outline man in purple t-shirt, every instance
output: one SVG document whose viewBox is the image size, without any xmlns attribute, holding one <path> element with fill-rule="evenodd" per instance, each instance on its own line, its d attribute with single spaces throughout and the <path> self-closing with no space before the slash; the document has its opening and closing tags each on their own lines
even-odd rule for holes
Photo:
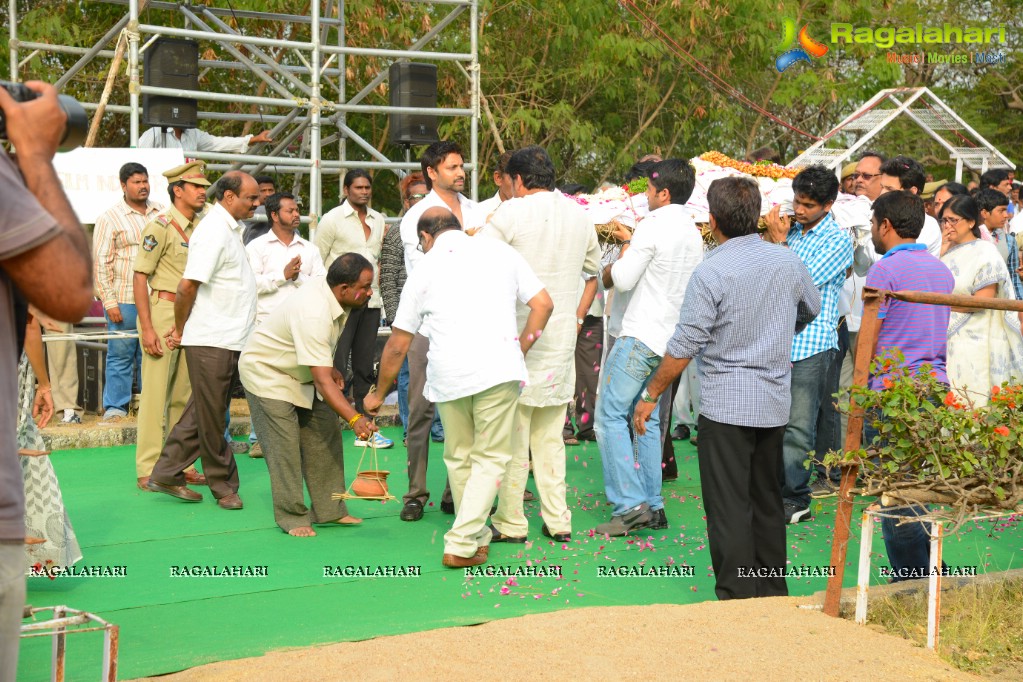
<svg viewBox="0 0 1023 682">
<path fill-rule="evenodd" d="M 916 243 L 924 224 L 924 207 L 921 197 L 906 191 L 884 193 L 874 202 L 871 226 L 872 239 L 876 252 L 884 256 L 871 267 L 864 286 L 891 291 L 909 290 L 945 294 L 952 293 L 955 279 L 947 267 L 927 251 L 925 245 Z M 944 306 L 889 300 L 881 304 L 879 316 L 882 320 L 875 356 L 897 348 L 905 358 L 902 367 L 912 371 L 923 365 L 930 365 L 940 381 L 947 383 L 946 366 L 947 343 L 946 338 L 950 309 Z M 894 518 L 882 518 L 882 530 L 894 580 L 927 576 L 930 538 L 922 523 L 897 524 Z M 891 515 L 918 516 L 927 511 L 921 505 L 887 510 Z M 865 425 L 864 443 L 868 446 L 878 433 L 871 422 Z M 870 376 L 869 387 L 875 391 L 881 388 L 885 373 Z"/>
</svg>

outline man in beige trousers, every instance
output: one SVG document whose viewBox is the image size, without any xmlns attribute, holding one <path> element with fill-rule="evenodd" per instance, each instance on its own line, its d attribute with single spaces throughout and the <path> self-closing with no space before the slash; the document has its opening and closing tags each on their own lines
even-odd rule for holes
<svg viewBox="0 0 1023 682">
<path fill-rule="evenodd" d="M 579 274 L 596 274 L 601 256 L 595 228 L 579 205 L 555 190 L 555 168 L 544 148 L 533 146 L 516 151 L 507 163 L 507 175 L 511 177 L 516 196 L 496 209 L 481 234 L 507 243 L 517 250 L 544 284 L 554 303 L 554 312 L 542 336 L 536 342 L 527 359 L 528 385 L 520 395 L 516 421 L 514 453 L 501 488 L 499 505 L 493 519 L 494 542 L 525 542 L 528 530 L 521 497 L 528 478 L 530 451 L 543 520 L 542 534 L 563 543 L 571 537 L 571 514 L 566 504 L 566 454 L 562 434 L 567 408 L 575 390 L 575 350 L 577 338 L 588 304 L 580 311 Z M 520 305 L 518 311 L 520 326 L 529 310 Z M 596 287 L 595 278 L 586 285 Z"/>
</svg>

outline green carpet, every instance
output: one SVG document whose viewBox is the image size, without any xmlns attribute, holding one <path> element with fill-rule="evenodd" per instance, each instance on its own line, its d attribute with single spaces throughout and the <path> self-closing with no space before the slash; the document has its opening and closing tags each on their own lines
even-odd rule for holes
<svg viewBox="0 0 1023 682">
<path fill-rule="evenodd" d="M 491 545 L 490 566 L 561 566 L 562 577 L 472 577 L 441 567 L 442 538 L 452 519 L 431 504 L 422 522 L 399 521 L 400 502 L 352 501 L 349 510 L 367 520 L 359 527 L 318 527 L 315 539 L 290 538 L 274 525 L 265 462 L 238 457 L 244 510 L 230 513 L 217 508 L 205 487 L 203 503 L 191 504 L 134 489 L 134 447 L 56 452 L 52 458 L 84 556 L 78 566 L 126 566 L 126 577 L 29 579 L 28 602 L 34 606 L 65 605 L 94 613 L 121 627 L 119 675 L 123 679 L 165 673 L 215 661 L 255 656 L 270 650 L 365 639 L 570 608 L 661 603 L 689 603 L 715 599 L 694 446 L 676 442 L 680 479 L 663 487 L 670 529 L 642 538 L 593 538 L 587 530 L 610 517 L 604 499 L 599 452 L 592 442 L 568 449 L 569 499 L 575 531 L 571 544 L 556 544 L 541 535 L 538 503 L 528 503 L 531 545 Z M 945 542 L 945 561 L 950 565 L 977 565 L 980 572 L 1019 568 L 1023 536 L 1016 519 L 972 527 Z M 816 520 L 789 528 L 789 561 L 796 566 L 825 567 L 829 564 L 834 499 L 815 506 Z M 87 633 L 68 637 L 67 680 L 97 679 L 101 663 L 101 633 Z M 51 645 L 48 638 L 23 639 L 18 679 L 27 682 L 49 680 Z M 421 577 L 324 577 L 324 566 L 421 566 Z M 694 577 L 599 577 L 598 567 L 673 565 L 694 567 Z M 171 577 L 172 566 L 267 566 L 267 577 Z M 380 452 L 379 468 L 391 470 L 391 492 L 400 498 L 407 486 L 400 428 L 383 431 L 398 443 L 394 449 Z M 437 501 L 445 483 L 441 445 L 432 445 L 429 483 Z M 826 578 L 789 579 L 790 593 L 803 596 L 825 588 Z M 346 431 L 346 472 L 356 472 L 362 453 Z M 882 582 L 876 567 L 887 564 L 879 532 L 874 542 L 874 583 Z M 845 584 L 854 585 L 858 541 L 851 544 Z M 858 505 L 853 533 L 858 540 Z"/>
</svg>

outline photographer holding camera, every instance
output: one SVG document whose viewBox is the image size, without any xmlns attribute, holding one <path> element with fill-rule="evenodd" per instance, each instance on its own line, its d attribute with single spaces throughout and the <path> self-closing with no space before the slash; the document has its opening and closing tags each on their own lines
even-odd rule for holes
<svg viewBox="0 0 1023 682">
<path fill-rule="evenodd" d="M 17 396 L 17 367 L 25 327 L 24 304 L 15 305 L 15 288 L 20 297 L 55 319 L 75 322 L 83 317 L 93 301 L 90 253 L 86 236 L 62 188 L 51 161 L 60 144 L 80 138 L 84 111 L 67 97 L 59 101 L 55 87 L 41 82 L 21 84 L 0 83 L 0 108 L 6 136 L 17 153 L 13 157 L 0 153 L 0 277 L 0 682 L 15 680 L 20 626 L 25 596 L 24 491 L 16 444 Z"/>
</svg>

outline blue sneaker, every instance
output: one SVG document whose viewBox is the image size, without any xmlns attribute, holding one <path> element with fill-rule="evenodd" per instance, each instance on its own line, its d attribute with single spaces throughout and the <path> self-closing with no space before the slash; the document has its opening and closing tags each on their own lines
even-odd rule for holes
<svg viewBox="0 0 1023 682">
<path fill-rule="evenodd" d="M 366 447 L 371 445 L 379 449 L 385 449 L 392 448 L 394 444 L 393 441 L 383 436 L 379 432 L 375 432 L 370 439 L 366 439 L 366 440 L 358 438 L 354 441 L 354 445 L 358 447 Z"/>
</svg>

